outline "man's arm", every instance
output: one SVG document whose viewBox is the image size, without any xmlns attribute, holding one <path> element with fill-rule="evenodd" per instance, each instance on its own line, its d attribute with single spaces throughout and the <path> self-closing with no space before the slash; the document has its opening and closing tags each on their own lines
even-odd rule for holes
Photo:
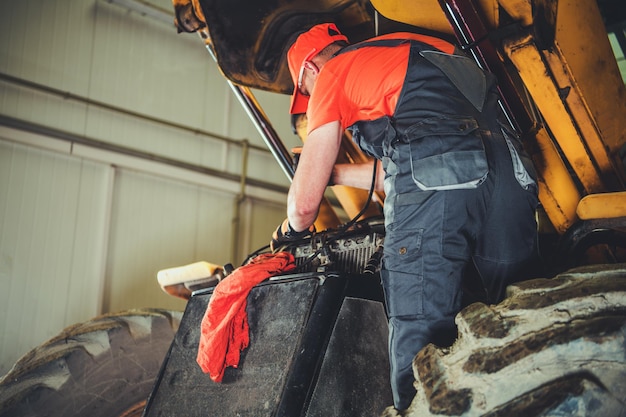
<svg viewBox="0 0 626 417">
<path fill-rule="evenodd" d="M 288 207 L 287 211 L 289 222 L 295 231 L 301 231 L 311 226 L 316 219 L 321 201 L 335 164 L 342 138 L 342 130 L 339 121 L 334 121 L 321 126 L 310 133 L 305 141 L 295 174 L 288 195 Z"/>
<path fill-rule="evenodd" d="M 373 168 L 373 162 L 364 162 L 366 163 L 352 164 L 338 164 L 333 167 L 332 174 L 332 183 L 335 185 L 342 185 L 369 190 L 372 184 Z M 375 191 L 384 191 L 384 173 L 381 162 L 377 161 Z"/>
</svg>

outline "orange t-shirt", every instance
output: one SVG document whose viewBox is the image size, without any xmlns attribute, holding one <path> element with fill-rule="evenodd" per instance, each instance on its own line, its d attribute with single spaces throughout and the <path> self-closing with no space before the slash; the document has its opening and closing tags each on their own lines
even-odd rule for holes
<svg viewBox="0 0 626 417">
<path fill-rule="evenodd" d="M 339 55 L 326 62 L 319 74 L 309 100 L 307 113 L 308 133 L 329 122 L 338 121 L 344 129 L 361 120 L 374 120 L 386 115 L 393 115 L 403 86 L 408 64 L 409 42 L 395 47 L 366 47 Z M 372 38 L 372 40 L 387 39 L 413 39 L 430 45 L 446 53 L 453 53 L 454 45 L 437 38 L 409 33 L 394 33 Z"/>
</svg>

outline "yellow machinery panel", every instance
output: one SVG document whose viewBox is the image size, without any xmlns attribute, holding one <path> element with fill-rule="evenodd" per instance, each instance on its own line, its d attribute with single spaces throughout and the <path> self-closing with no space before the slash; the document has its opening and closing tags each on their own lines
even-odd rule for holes
<svg viewBox="0 0 626 417">
<path fill-rule="evenodd" d="M 444 13 L 438 0 L 424 0 L 412 1 L 390 0 L 371 0 L 371 3 L 380 14 L 389 19 L 446 34 L 453 34 L 452 28 Z M 479 7 L 485 15 L 488 26 L 492 28 L 497 27 L 498 21 L 498 6 L 495 0 L 479 0 Z"/>
<path fill-rule="evenodd" d="M 626 192 L 622 192 L 595 194 L 587 196 L 582 199 L 578 205 L 577 210 L 578 217 L 584 220 L 597 219 L 607 219 L 621 217 L 626 217 Z"/>
</svg>

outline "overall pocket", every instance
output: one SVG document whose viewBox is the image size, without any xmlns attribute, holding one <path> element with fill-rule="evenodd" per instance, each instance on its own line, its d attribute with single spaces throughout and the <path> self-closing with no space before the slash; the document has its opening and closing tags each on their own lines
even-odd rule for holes
<svg viewBox="0 0 626 417">
<path fill-rule="evenodd" d="M 518 136 L 507 127 L 501 124 L 501 131 L 508 147 L 513 167 L 515 177 L 517 181 L 523 189 L 537 192 L 538 188 L 537 183 L 537 175 L 533 164 L 529 156 L 524 152 L 522 144 Z"/>
<path fill-rule="evenodd" d="M 377 119 L 369 121 L 360 121 L 347 128 L 352 133 L 352 139 L 362 151 L 371 156 L 380 159 L 388 154 L 387 149 L 396 137 L 396 131 L 393 126 L 392 119 L 386 115 Z"/>
<path fill-rule="evenodd" d="M 423 265 L 424 261 L 421 248 L 422 244 L 423 229 L 395 231 L 386 235 L 384 245 L 383 267 L 381 271 L 381 276 L 388 315 L 392 317 L 405 316 L 415 316 L 423 313 Z"/>
<path fill-rule="evenodd" d="M 476 120 L 470 117 L 459 117 L 447 116 L 426 119 L 410 127 L 406 132 L 403 139 L 409 143 L 412 176 L 415 183 L 421 190 L 446 190 L 475 188 L 485 180 L 489 171 L 487 159 L 483 142 Z"/>
</svg>

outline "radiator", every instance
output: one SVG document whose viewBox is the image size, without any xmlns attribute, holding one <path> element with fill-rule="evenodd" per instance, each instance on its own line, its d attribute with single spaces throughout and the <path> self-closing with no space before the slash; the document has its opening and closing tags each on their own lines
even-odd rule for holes
<svg viewBox="0 0 626 417">
<path fill-rule="evenodd" d="M 334 271 L 352 274 L 374 273 L 378 271 L 380 258 L 382 254 L 384 235 L 384 224 L 382 218 L 376 218 L 357 223 L 349 231 L 331 230 L 318 233 L 293 245 L 289 249 L 295 258 L 299 272 L 330 272 Z"/>
</svg>

